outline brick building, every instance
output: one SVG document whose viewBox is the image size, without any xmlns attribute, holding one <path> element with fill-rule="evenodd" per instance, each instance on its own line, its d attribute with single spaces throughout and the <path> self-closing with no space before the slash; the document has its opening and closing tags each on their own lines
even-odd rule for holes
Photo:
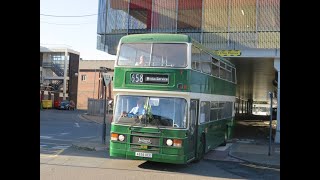
<svg viewBox="0 0 320 180">
<path fill-rule="evenodd" d="M 114 60 L 80 60 L 79 63 L 78 85 L 77 100 L 77 109 L 81 109 L 86 110 L 88 106 L 88 98 L 100 99 L 104 99 L 105 91 L 105 89 L 103 85 L 102 73 L 105 72 L 112 77 L 113 77 L 114 64 Z M 107 99 L 113 99 L 112 85 L 112 81 L 107 88 Z"/>
</svg>

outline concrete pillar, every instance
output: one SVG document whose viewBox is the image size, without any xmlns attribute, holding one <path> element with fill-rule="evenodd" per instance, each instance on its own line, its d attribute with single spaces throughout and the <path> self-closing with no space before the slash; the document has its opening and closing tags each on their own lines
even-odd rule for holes
<svg viewBox="0 0 320 180">
<path fill-rule="evenodd" d="M 237 113 L 239 116 L 240 106 L 240 98 L 238 98 L 238 99 L 237 103 L 238 101 L 237 106 Z"/>
<path fill-rule="evenodd" d="M 274 63 L 274 68 L 277 70 L 278 74 L 277 95 L 277 123 L 275 139 L 275 143 L 280 143 L 280 58 L 275 58 Z"/>
<path fill-rule="evenodd" d="M 241 100 L 241 112 L 242 110 L 241 115 L 245 114 L 244 113 L 244 102 L 245 101 Z"/>
<path fill-rule="evenodd" d="M 66 100 L 66 85 L 67 71 L 67 66 L 68 52 L 66 48 L 65 52 L 64 65 L 64 72 L 63 87 L 63 100 Z"/>
<path fill-rule="evenodd" d="M 41 102 L 44 98 L 44 91 L 41 91 L 41 98 L 40 96 L 41 100 Z"/>
</svg>

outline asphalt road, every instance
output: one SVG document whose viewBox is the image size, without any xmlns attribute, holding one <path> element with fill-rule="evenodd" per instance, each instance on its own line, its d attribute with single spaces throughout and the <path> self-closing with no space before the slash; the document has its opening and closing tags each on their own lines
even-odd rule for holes
<svg viewBox="0 0 320 180">
<path fill-rule="evenodd" d="M 41 153 L 54 155 L 71 146 L 73 142 L 97 141 L 101 141 L 102 126 L 96 123 L 90 122 L 85 120 L 81 118 L 80 114 L 84 112 L 78 111 L 56 110 L 44 110 L 40 112 L 40 151 Z"/>
<path fill-rule="evenodd" d="M 192 163 L 185 165 L 178 165 L 134 160 L 117 159 L 108 157 L 109 152 L 104 150 L 98 151 L 85 151 L 71 146 L 72 142 L 89 141 L 101 141 L 101 125 L 83 120 L 80 115 L 83 112 L 73 111 L 45 110 L 40 113 L 40 179 L 44 180 L 59 179 L 75 180 L 118 179 L 150 179 L 155 180 L 172 179 L 177 180 L 181 179 L 185 180 L 208 179 L 280 179 L 280 170 L 253 165 L 243 162 L 208 160 L 203 160 L 197 163 Z"/>
</svg>

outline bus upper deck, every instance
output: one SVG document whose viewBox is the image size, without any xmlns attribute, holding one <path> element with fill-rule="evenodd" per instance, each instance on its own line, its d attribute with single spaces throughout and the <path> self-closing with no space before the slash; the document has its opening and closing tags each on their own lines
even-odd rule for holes
<svg viewBox="0 0 320 180">
<path fill-rule="evenodd" d="M 118 56 L 117 62 L 114 66 L 134 66 L 141 56 L 143 56 L 146 58 L 144 66 L 155 67 L 167 67 L 183 68 L 185 67 L 190 68 L 191 61 L 190 63 L 186 62 L 194 58 L 194 61 L 199 63 L 203 62 L 207 62 L 211 61 L 215 63 L 215 64 L 219 62 L 226 64 L 224 69 L 229 69 L 234 68 L 234 65 L 227 60 L 210 52 L 204 47 L 193 39 L 186 35 L 178 34 L 136 34 L 134 35 L 129 35 L 124 37 L 120 40 L 118 49 L 120 49 Z M 188 51 L 192 51 L 193 58 L 187 56 Z M 197 48 L 199 51 L 191 49 L 191 45 Z"/>
</svg>

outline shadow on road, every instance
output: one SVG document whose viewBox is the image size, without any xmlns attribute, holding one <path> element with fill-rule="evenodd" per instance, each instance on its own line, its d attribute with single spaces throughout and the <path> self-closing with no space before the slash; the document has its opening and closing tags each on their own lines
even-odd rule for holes
<svg viewBox="0 0 320 180">
<path fill-rule="evenodd" d="M 269 140 L 269 136 L 270 128 L 269 121 L 265 120 L 236 120 L 235 123 L 234 134 L 233 138 L 238 139 L 251 139 L 259 141 L 267 141 Z M 276 120 L 273 120 L 272 123 L 272 138 L 274 139 L 276 128 Z"/>
</svg>

